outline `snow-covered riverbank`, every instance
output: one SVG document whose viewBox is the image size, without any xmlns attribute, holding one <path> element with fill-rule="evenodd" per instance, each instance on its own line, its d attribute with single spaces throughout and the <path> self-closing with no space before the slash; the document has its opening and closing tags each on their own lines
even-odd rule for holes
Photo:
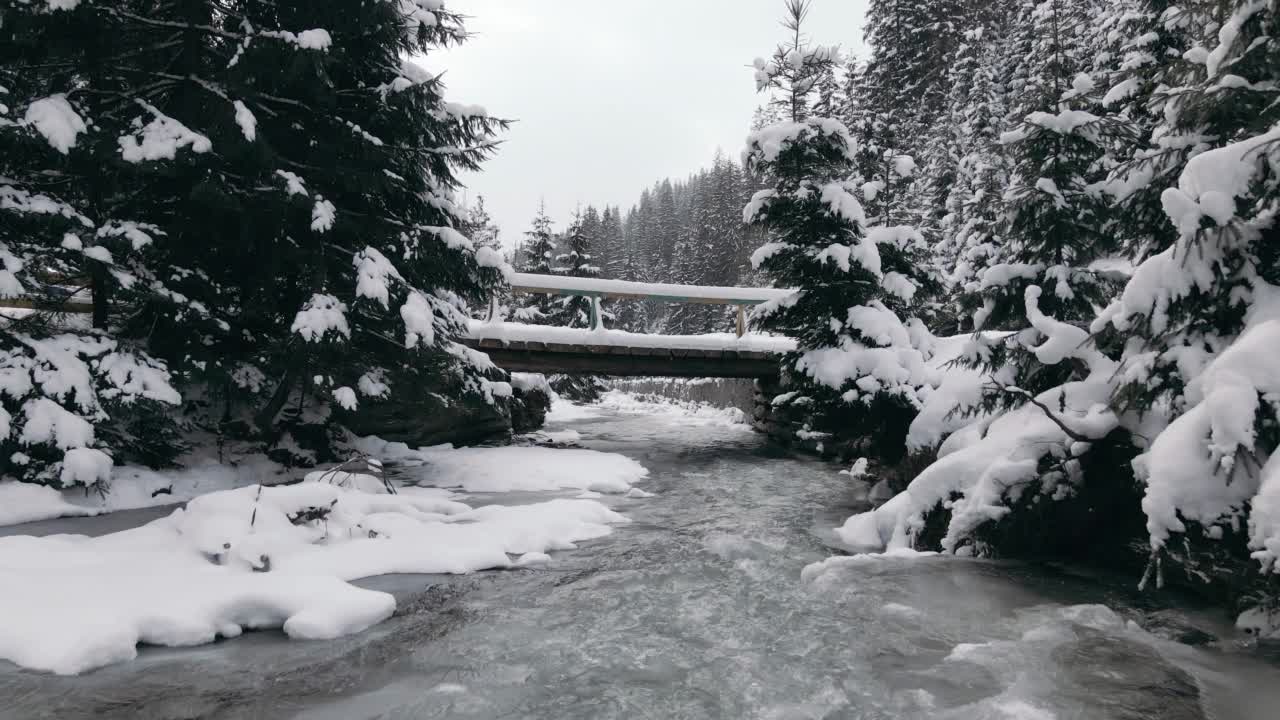
<svg viewBox="0 0 1280 720">
<path fill-rule="evenodd" d="M 416 470 L 413 484 L 390 494 L 371 476 L 312 472 L 302 484 L 266 486 L 241 482 L 246 473 L 218 466 L 145 476 L 140 487 L 119 482 L 124 494 L 77 503 L 50 489 L 18 484 L 2 489 L 9 519 L 29 520 L 97 513 L 189 499 L 186 506 L 140 527 L 97 537 L 74 535 L 2 537 L 0 545 L 0 658 L 37 670 L 71 674 L 135 657 L 137 644 L 188 646 L 236 636 L 248 629 L 281 628 L 292 638 L 330 638 L 364 629 L 392 615 L 396 603 L 390 594 L 353 587 L 350 580 L 391 573 L 466 573 L 482 569 L 520 567 L 546 562 L 548 552 L 575 547 L 576 542 L 601 537 L 627 518 L 593 499 L 556 497 L 533 503 L 468 505 L 458 493 L 489 494 L 571 491 L 597 499 L 604 493 L 645 496 L 634 486 L 649 474 L 641 464 L 621 455 L 582 449 L 526 447 L 412 449 L 367 438 L 358 448 L 372 456 Z M 146 503 L 148 486 L 166 482 L 170 491 Z"/>
</svg>

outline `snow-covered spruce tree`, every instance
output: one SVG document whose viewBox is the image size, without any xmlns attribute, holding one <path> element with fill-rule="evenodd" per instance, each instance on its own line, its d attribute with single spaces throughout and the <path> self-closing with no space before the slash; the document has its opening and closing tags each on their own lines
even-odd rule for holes
<svg viewBox="0 0 1280 720">
<path fill-rule="evenodd" d="M 465 234 L 477 248 L 488 248 L 501 253 L 500 229 L 494 222 L 486 207 L 483 195 L 478 195 L 475 206 L 468 209 L 466 213 L 466 219 L 462 230 Z"/>
<path fill-rule="evenodd" d="M 1196 82 L 1198 64 L 1184 57 L 1185 52 L 1202 43 L 1205 27 L 1211 27 L 1223 4 L 1212 2 L 1173 3 L 1167 0 L 1125 0 L 1113 4 L 1098 20 L 1099 29 L 1105 40 L 1105 49 L 1097 55 L 1094 75 L 1106 91 L 1101 104 L 1109 118 L 1128 127 L 1130 132 L 1114 150 L 1118 163 L 1112 170 L 1105 188 L 1117 206 L 1115 231 L 1120 237 L 1125 256 L 1137 262 L 1172 245 L 1178 233 L 1167 220 L 1160 200 L 1163 189 L 1177 183 L 1177 176 L 1190 154 L 1204 150 L 1199 140 L 1170 130 L 1168 119 L 1182 99 L 1177 89 Z"/>
<path fill-rule="evenodd" d="M 476 108 L 446 102 L 441 80 L 410 59 L 465 39 L 461 18 L 437 0 L 396 0 L 357 4 L 338 1 L 286 7 L 260 0 L 241 0 L 224 9 L 203 3 L 176 3 L 140 22 L 142 48 L 158 48 L 135 81 L 162 83 L 137 121 L 144 128 L 138 143 L 145 155 L 151 127 L 181 127 L 208 139 L 216 150 L 200 165 L 175 177 L 145 177 L 168 201 L 156 208 L 172 226 L 169 265 L 191 271 L 174 290 L 208 308 L 214 322 L 194 326 L 164 298 L 149 304 L 136 316 L 135 331 L 152 333 L 151 347 L 227 402 L 225 416 L 250 408 L 253 426 L 273 435 L 312 398 L 347 410 L 388 397 L 490 395 L 487 362 L 454 342 L 466 323 L 465 304 L 479 304 L 501 280 L 502 257 L 493 249 L 475 247 L 461 232 L 463 211 L 454 198 L 457 172 L 476 169 L 494 148 L 493 134 L 504 124 Z M 160 42 L 177 28 L 185 31 L 180 47 Z M 164 68 L 182 78 L 165 82 Z"/>
<path fill-rule="evenodd" d="M 602 253 L 602 275 L 614 279 L 622 279 L 626 270 L 628 249 L 625 242 L 621 212 L 619 208 L 615 207 L 606 207 L 601 216 L 600 234 Z"/>
<path fill-rule="evenodd" d="M 852 128 L 866 148 L 866 159 L 858 165 L 865 182 L 878 184 L 879 196 L 866 198 L 867 216 L 880 224 L 894 225 L 906 222 L 915 224 L 935 241 L 949 179 L 954 170 L 954 157 L 943 137 L 948 125 L 940 120 L 945 113 L 949 76 L 947 72 L 962 36 L 965 3 L 961 0 L 937 0 L 925 3 L 908 0 L 873 0 L 868 6 L 865 37 L 870 53 L 865 70 L 859 75 L 855 91 L 859 95 L 856 121 Z M 911 182 L 914 166 L 903 173 L 905 157 L 931 170 L 916 182 Z"/>
<path fill-rule="evenodd" d="M 999 141 L 1006 112 L 1005 81 L 1007 63 L 1005 33 L 1009 18 L 996 10 L 1009 3 L 994 3 L 983 12 L 975 11 L 968 20 L 967 28 L 949 71 L 947 110 L 935 131 L 944 137 L 941 141 L 955 163 L 941 210 L 934 253 L 937 265 L 946 271 L 949 301 L 941 310 L 943 320 L 939 327 L 959 331 L 971 330 L 971 317 L 980 304 L 977 282 L 994 260 L 1002 241 L 998 229 L 1003 209 L 1003 192 L 1009 186 L 1006 153 Z M 936 157 L 923 171 L 928 179 L 940 171 Z M 938 180 L 929 179 L 938 188 Z"/>
<path fill-rule="evenodd" d="M 132 219 L 151 236 L 147 265 L 113 265 L 93 290 L 112 308 L 129 309 L 121 335 L 142 339 L 184 383 L 197 410 L 272 440 L 296 409 L 312 407 L 323 417 L 328 400 L 353 411 L 361 401 L 432 388 L 442 397 L 490 394 L 486 362 L 453 342 L 465 321 L 463 307 L 500 282 L 501 258 L 491 250 L 477 250 L 456 228 L 461 222 L 452 194 L 458 169 L 475 169 L 493 147 L 492 134 L 501 124 L 479 110 L 446 103 L 439 80 L 404 58 L 463 39 L 461 21 L 437 2 L 320 3 L 291 9 L 253 0 L 220 4 L 181 2 L 139 11 L 85 2 L 65 11 L 106 39 L 83 43 L 86 71 L 51 75 L 54 89 L 95 104 L 89 136 L 102 139 L 93 192 L 109 182 L 128 190 L 108 198 L 112 214 Z M 141 246 L 145 241 L 121 232 L 118 237 Z"/>
<path fill-rule="evenodd" d="M 1095 309 L 1109 302 L 1115 290 L 1114 282 L 1091 264 L 1118 251 L 1115 235 L 1107 229 L 1109 208 L 1097 186 L 1106 178 L 1108 141 L 1114 129 L 1107 120 L 1093 113 L 1097 97 L 1092 79 L 1084 72 L 1090 60 L 1089 2 L 1048 0 L 1024 5 L 1012 32 L 1025 35 L 1026 41 L 1011 46 L 1025 48 L 1018 73 L 1025 80 L 1011 114 L 1022 119 L 1015 128 L 1003 134 L 1000 140 L 1012 163 L 1012 183 L 1004 195 L 996 260 L 961 292 L 960 305 L 980 307 L 973 313 L 975 336 L 969 360 L 990 371 L 1012 369 L 987 395 L 988 407 L 1015 405 L 1088 370 L 1081 365 L 1070 363 L 1044 364 L 1033 350 L 1045 339 L 1027 315 L 1039 313 L 1059 321 L 1084 325 L 1092 319 Z M 980 333 L 987 330 L 1010 330 L 1014 333 L 998 339 Z"/>
<path fill-rule="evenodd" d="M 905 267 L 918 235 L 905 228 L 880 228 L 869 235 L 857 185 L 846 180 L 852 170 L 857 146 L 844 125 L 836 119 L 810 116 L 810 96 L 816 80 L 837 57 L 834 49 L 808 46 L 800 29 L 808 3 L 788 1 L 786 25 L 793 36 L 768 59 L 755 61 L 757 88 L 778 90 L 790 114 L 788 120 L 751 134 L 743 161 L 748 170 L 763 175 L 773 186 L 756 193 L 744 211 L 744 220 L 767 227 L 771 240 L 756 251 L 752 260 L 780 287 L 797 289 L 789 298 L 759 306 L 753 318 L 760 327 L 796 338 L 800 348 L 783 361 L 792 392 L 779 398 L 804 412 L 808 432 L 860 436 L 861 453 L 896 461 L 904 452 L 903 439 L 929 375 L 920 348 L 927 334 L 920 323 L 905 324 L 891 308 L 913 292 L 915 287 L 898 272 L 885 272 L 885 266 Z"/>
<path fill-rule="evenodd" d="M 1191 157 L 1181 168 L 1176 186 L 1164 187 L 1160 202 L 1177 234 L 1174 242 L 1139 265 L 1119 300 L 1100 315 L 1095 331 L 1111 325 L 1127 337 L 1115 400 L 1119 408 L 1145 414 L 1143 429 L 1151 441 L 1133 465 L 1146 487 L 1143 502 L 1153 555 L 1150 570 L 1159 581 L 1161 571 L 1177 566 L 1193 576 L 1216 576 L 1225 564 L 1206 560 L 1233 550 L 1242 557 L 1245 543 L 1266 574 L 1276 572 L 1280 548 L 1280 376 L 1273 356 L 1280 345 L 1280 110 L 1271 91 L 1280 80 L 1280 11 L 1273 2 L 1235 2 L 1209 25 L 1204 41 L 1183 54 L 1196 68 L 1183 85 L 1168 88 L 1167 124 L 1156 132 L 1161 147 L 1190 148 Z M 1279 599 L 1246 598 L 1245 605 L 1261 601 L 1275 609 Z M 1244 617 L 1242 623 L 1259 623 L 1260 617 Z M 1280 625 L 1280 616 L 1272 615 L 1271 626 Z"/>
<path fill-rule="evenodd" d="M 565 233 L 564 246 L 567 252 L 560 254 L 557 258 L 560 274 L 580 278 L 593 278 L 599 276 L 599 269 L 594 263 L 591 245 L 582 213 L 575 211 Z M 575 328 L 590 328 L 592 311 L 590 299 L 579 296 L 566 296 L 557 300 L 553 313 L 556 325 Z"/>
<path fill-rule="evenodd" d="M 151 272 L 155 242 L 164 242 L 163 233 L 121 206 L 121 197 L 133 192 L 105 170 L 116 163 L 117 139 L 124 130 L 118 118 L 100 116 L 105 103 L 136 100 L 138 93 L 114 83 L 89 84 L 101 79 L 97 55 L 115 53 L 124 39 L 119 21 L 62 4 L 34 3 L 7 7 L 0 28 L 0 301 L 13 307 L 0 315 L 0 478 L 60 486 L 82 485 L 106 491 L 114 464 L 134 462 L 159 466 L 169 463 L 183 447 L 168 409 L 180 402 L 165 364 L 145 354 L 140 345 L 118 338 L 118 321 L 105 293 L 108 277 L 121 286 L 121 295 L 133 301 L 151 291 L 133 281 L 143 277 L 160 292 L 166 283 Z M 63 314 L 67 300 L 92 303 L 92 316 Z"/>
<path fill-rule="evenodd" d="M 588 214 L 576 210 L 564 232 L 563 245 L 564 252 L 557 256 L 559 273 L 570 277 L 589 278 L 599 277 L 599 269 L 594 263 L 592 243 L 592 232 L 598 233 L 599 221 L 598 213 L 592 209 Z M 552 324 L 562 327 L 592 328 L 592 299 L 579 296 L 566 296 L 556 299 L 551 314 Z M 577 401 L 594 401 L 605 388 L 602 381 L 594 375 L 558 374 L 548 378 L 552 388 L 559 395 Z M 604 314 L 597 303 L 596 308 L 603 313 L 599 320 L 602 328 L 610 315 Z"/>
<path fill-rule="evenodd" d="M 961 17 L 965 9 L 963 0 L 939 0 L 923 3 L 912 0 L 872 0 L 868 6 L 864 35 L 871 56 L 856 88 L 859 103 L 865 113 L 896 125 L 903 154 L 919 156 L 928 135 L 927 130 L 943 112 L 945 105 L 947 69 L 962 32 Z"/>
<path fill-rule="evenodd" d="M 521 251 L 519 270 L 527 273 L 550 275 L 555 273 L 555 244 L 556 240 L 552 221 L 546 212 L 545 204 L 540 204 L 538 212 L 525 236 Z M 543 324 L 551 322 L 554 309 L 554 297 L 540 294 L 524 297 L 511 319 L 519 322 L 533 324 Z"/>
</svg>

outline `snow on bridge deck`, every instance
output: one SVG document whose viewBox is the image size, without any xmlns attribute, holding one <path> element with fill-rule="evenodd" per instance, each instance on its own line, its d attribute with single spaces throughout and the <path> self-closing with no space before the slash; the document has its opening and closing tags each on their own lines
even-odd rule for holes
<svg viewBox="0 0 1280 720">
<path fill-rule="evenodd" d="M 649 283 L 596 278 L 580 278 L 564 276 L 515 273 L 509 278 L 512 289 L 518 292 L 580 295 L 590 297 L 650 299 L 673 302 L 733 305 L 753 305 L 784 298 L 794 291 L 786 289 L 733 287 L 725 286 L 702 286 L 659 283 Z"/>
<path fill-rule="evenodd" d="M 777 375 L 779 355 L 795 349 L 795 342 L 789 338 L 749 334 L 739 337 L 732 333 L 697 335 L 654 335 L 602 329 L 592 330 L 530 325 L 502 322 L 471 321 L 466 344 L 488 354 L 498 366 L 511 371 L 551 373 L 576 372 L 621 376 L 733 377 L 749 378 L 766 377 Z M 744 298 L 744 303 L 753 304 L 762 301 Z"/>
</svg>

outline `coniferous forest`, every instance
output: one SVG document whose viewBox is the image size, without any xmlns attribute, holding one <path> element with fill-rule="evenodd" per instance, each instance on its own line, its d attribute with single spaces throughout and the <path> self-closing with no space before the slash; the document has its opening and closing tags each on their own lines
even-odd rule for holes
<svg viewBox="0 0 1280 720">
<path fill-rule="evenodd" d="M 741 479 L 813 477 L 813 459 L 768 474 L 769 463 L 796 449 L 824 457 L 838 494 L 791 488 L 797 518 L 837 504 L 847 519 L 822 544 L 895 562 L 924 550 L 967 557 L 1069 560 L 1114 569 L 1144 591 L 1191 590 L 1256 638 L 1280 634 L 1280 0 L 867 0 L 863 29 L 816 27 L 813 0 L 781 0 L 776 45 L 734 63 L 759 104 L 698 172 L 639 184 L 628 206 L 583 196 L 574 208 L 535 207 L 516 238 L 492 196 L 462 200 L 516 119 L 451 100 L 437 54 L 473 40 L 467 16 L 442 0 L 0 0 L 0 526 L 186 501 L 186 506 L 118 542 L 169 548 L 156 566 L 225 602 L 197 619 L 150 621 L 188 613 L 183 595 L 155 592 L 163 612 L 123 594 L 103 606 L 133 624 L 113 635 L 91 618 L 45 644 L 4 625 L 10 616 L 35 629 L 60 627 L 37 612 L 54 597 L 97 592 L 89 565 L 151 587 L 138 569 L 71 530 L 83 562 L 30 538 L 0 538 L 0 577 L 36 589 L 0 601 L 0 658 L 26 668 L 73 674 L 133 656 L 136 644 L 192 645 L 266 626 L 314 640 L 360 631 L 396 613 L 396 598 L 347 583 L 368 576 L 539 568 L 622 529 L 637 502 L 669 494 L 685 513 L 739 491 L 678 495 L 720 469 L 685 437 L 654 432 L 639 451 L 620 439 L 637 413 L 724 433 L 724 413 L 698 404 L 702 380 L 631 380 L 635 387 L 675 387 L 685 404 L 656 407 L 616 388 L 595 410 L 572 409 L 566 399 L 600 400 L 603 378 L 510 372 L 479 349 L 483 331 L 608 345 L 636 335 L 696 336 L 726 355 L 762 338 L 780 348 L 746 390 L 754 414 L 731 410 L 736 431 L 750 423 L 768 452 L 733 437 Z M 598 308 L 587 295 L 512 294 L 518 274 L 770 290 L 750 312 L 750 337 L 735 336 L 736 307 L 618 297 Z M 750 553 L 787 534 L 759 519 L 772 500 L 747 491 L 741 515 L 769 529 L 730 542 L 732 523 L 699 545 L 742 570 Z M 804 582 L 860 564 L 835 558 L 795 569 Z M 83 585 L 45 587 L 30 568 L 46 567 Z M 475 495 L 551 493 L 505 506 Z M 608 557 L 612 563 L 663 546 L 646 540 Z M 777 545 L 811 556 L 809 535 Z M 796 608 L 812 599 L 780 595 L 770 601 Z"/>
</svg>

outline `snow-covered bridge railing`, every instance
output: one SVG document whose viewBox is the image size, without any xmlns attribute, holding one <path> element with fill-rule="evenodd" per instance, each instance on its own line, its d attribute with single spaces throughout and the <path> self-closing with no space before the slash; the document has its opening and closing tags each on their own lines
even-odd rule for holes
<svg viewBox="0 0 1280 720">
<path fill-rule="evenodd" d="M 514 371 L 551 373 L 576 372 L 621 376 L 731 377 L 752 378 L 776 376 L 779 355 L 794 349 L 794 340 L 746 333 L 745 308 L 787 296 L 788 290 L 756 288 L 693 286 L 516 273 L 510 281 L 514 292 L 579 296 L 591 299 L 590 329 L 578 329 L 508 323 L 495 318 L 496 305 L 491 306 L 488 320 L 471 322 L 467 344 L 488 354 L 498 366 Z M 737 332 L 699 335 L 652 335 L 603 329 L 599 302 L 604 299 L 640 299 L 680 303 L 713 304 L 737 306 Z"/>
<path fill-rule="evenodd" d="M 703 286 L 636 282 L 606 279 L 515 273 L 510 280 L 511 289 L 517 293 L 580 296 L 591 300 L 590 321 L 592 329 L 600 329 L 602 321 L 599 304 L 602 299 L 641 299 L 675 303 L 728 305 L 737 307 L 737 335 L 742 338 L 746 333 L 745 308 L 773 300 L 779 300 L 792 292 L 784 289 Z M 490 315 L 491 321 L 497 305 L 492 305 Z"/>
</svg>

